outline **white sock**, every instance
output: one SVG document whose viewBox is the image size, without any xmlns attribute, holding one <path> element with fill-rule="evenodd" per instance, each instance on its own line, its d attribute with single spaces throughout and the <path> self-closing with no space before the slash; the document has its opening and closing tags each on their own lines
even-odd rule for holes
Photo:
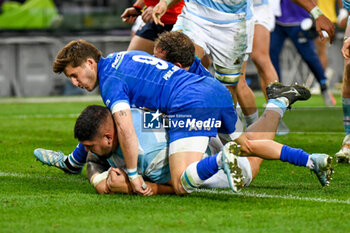
<svg viewBox="0 0 350 233">
<path fill-rule="evenodd" d="M 286 111 L 288 105 L 286 105 L 286 103 L 281 98 L 283 98 L 287 100 L 288 103 L 290 101 L 284 97 L 283 97 L 275 99 L 270 99 L 267 104 L 266 106 L 266 110 L 269 110 L 277 112 L 281 117 L 281 119 L 284 115 L 285 110 Z"/>
<path fill-rule="evenodd" d="M 311 155 L 310 155 L 307 162 L 306 167 L 310 169 L 313 169 L 314 167 L 314 163 L 311 159 Z"/>
<path fill-rule="evenodd" d="M 222 159 L 221 161 L 222 157 L 222 152 L 220 152 L 222 151 L 218 152 L 218 154 L 216 158 L 217 163 L 219 168 L 222 168 Z"/>
<path fill-rule="evenodd" d="M 245 118 L 246 123 L 246 127 L 248 127 L 256 121 L 258 120 L 259 116 L 258 111 L 256 111 L 256 112 L 250 115 L 246 115 L 244 116 Z"/>
<path fill-rule="evenodd" d="M 198 162 L 193 162 L 195 163 L 192 163 L 186 168 L 181 177 L 181 183 L 184 189 L 187 193 L 191 193 L 192 192 L 201 185 L 202 185 L 204 181 L 200 179 L 199 175 L 198 177 L 197 166 Z"/>
</svg>

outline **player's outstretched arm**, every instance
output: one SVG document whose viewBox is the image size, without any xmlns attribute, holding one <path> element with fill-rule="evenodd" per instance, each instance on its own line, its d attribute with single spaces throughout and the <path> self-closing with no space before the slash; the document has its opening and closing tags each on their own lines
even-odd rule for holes
<svg viewBox="0 0 350 233">
<path fill-rule="evenodd" d="M 133 126 L 132 115 L 130 109 L 123 110 L 117 111 L 113 113 L 113 117 L 116 125 L 118 138 L 122 151 L 126 165 L 128 173 L 128 177 L 130 181 L 132 189 L 135 193 L 143 195 L 147 195 L 151 192 L 150 188 L 146 186 L 142 177 L 137 174 L 137 169 L 138 151 L 139 145 L 137 136 L 135 130 Z"/>
<path fill-rule="evenodd" d="M 137 17 L 142 14 L 142 10 L 145 6 L 145 4 L 143 0 L 138 0 L 132 5 L 134 6 L 125 9 L 121 16 L 123 22 L 131 24 L 135 22 Z"/>
<path fill-rule="evenodd" d="M 326 31 L 330 39 L 331 44 L 333 40 L 335 35 L 335 27 L 333 23 L 327 18 L 313 1 L 314 0 L 291 0 L 295 3 L 302 7 L 310 13 L 315 20 L 316 26 L 316 30 L 322 40 L 325 37 L 322 32 L 323 30 Z"/>
<path fill-rule="evenodd" d="M 109 190 L 113 193 L 123 193 L 132 194 L 132 192 L 131 185 L 129 181 L 126 173 L 122 170 L 118 168 L 112 168 L 109 170 L 109 174 L 107 180 L 107 185 Z M 146 182 L 147 186 L 153 191 L 149 194 L 151 195 L 162 194 L 172 194 L 175 192 L 174 191 L 171 185 L 165 185 L 148 182 Z"/>
</svg>

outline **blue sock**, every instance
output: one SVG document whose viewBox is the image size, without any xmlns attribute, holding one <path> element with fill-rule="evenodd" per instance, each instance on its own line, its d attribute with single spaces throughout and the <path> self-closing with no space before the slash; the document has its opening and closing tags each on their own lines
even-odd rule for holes
<svg viewBox="0 0 350 233">
<path fill-rule="evenodd" d="M 346 135 L 350 134 L 350 98 L 344 98 L 343 96 L 342 100 L 343 114 L 343 120 L 345 132 Z"/>
<path fill-rule="evenodd" d="M 197 167 L 197 172 L 200 179 L 205 180 L 209 178 L 216 173 L 217 173 L 218 169 L 217 159 L 218 153 L 212 156 L 209 156 L 205 158 L 198 162 Z"/>
<path fill-rule="evenodd" d="M 74 166 L 83 166 L 86 162 L 87 154 L 88 154 L 84 146 L 80 143 L 79 143 L 72 153 L 68 156 L 69 160 L 70 163 Z"/>
<path fill-rule="evenodd" d="M 285 144 L 282 148 L 280 158 L 280 160 L 284 162 L 288 162 L 295 165 L 300 166 L 306 166 L 308 159 L 310 155 L 301 149 L 298 149 L 290 147 L 286 145 Z"/>
</svg>

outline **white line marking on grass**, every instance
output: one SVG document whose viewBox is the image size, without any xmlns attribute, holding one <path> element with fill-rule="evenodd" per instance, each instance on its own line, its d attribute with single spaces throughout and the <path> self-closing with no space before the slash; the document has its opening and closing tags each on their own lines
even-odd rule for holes
<svg viewBox="0 0 350 233">
<path fill-rule="evenodd" d="M 0 119 L 22 119 L 39 118 L 76 118 L 80 115 L 77 113 L 72 113 L 70 114 L 33 114 L 19 115 L 1 116 L 0 115 Z"/>
<path fill-rule="evenodd" d="M 4 104 L 23 103 L 51 103 L 72 102 L 87 102 L 98 101 L 102 101 L 101 96 L 99 95 L 90 95 L 86 96 L 68 96 L 48 97 L 34 97 L 14 98 L 0 98 L 0 104 Z"/>
<path fill-rule="evenodd" d="M 28 178 L 34 178 L 54 180 L 69 181 L 78 182 L 80 183 L 87 182 L 87 179 L 82 177 L 71 177 L 70 175 L 64 176 L 66 177 L 49 176 L 34 174 L 29 174 L 15 173 L 9 172 L 11 173 L 5 172 L 0 172 L 0 177 L 9 177 Z"/>
<path fill-rule="evenodd" d="M 224 190 L 222 191 L 214 189 L 200 189 L 199 192 L 208 193 L 219 194 L 234 195 L 245 196 L 263 198 L 281 199 L 292 200 L 311 201 L 316 202 L 331 203 L 346 204 L 350 204 L 350 199 L 346 200 L 332 199 L 318 198 L 304 197 L 289 195 L 275 195 L 260 193 L 251 193 L 247 192 L 237 193 L 233 193 L 232 191 L 228 191 Z"/>
<path fill-rule="evenodd" d="M 289 195 L 275 195 L 260 193 L 251 193 L 247 192 L 237 193 L 233 193 L 232 191 L 212 189 L 201 189 L 197 192 L 216 194 L 235 195 L 253 197 L 262 198 L 281 199 L 292 200 L 309 201 L 326 203 L 349 204 L 350 204 L 350 199 L 346 200 L 332 199 L 318 198 L 304 197 Z M 2 172 L 1 172 L 0 173 L 0 177 L 8 177 L 31 178 L 50 179 L 57 180 L 70 181 L 82 183 L 87 181 L 86 179 L 79 177 L 79 180 L 75 177 L 70 177 L 68 174 L 66 177 L 48 176 L 28 174 Z"/>
</svg>

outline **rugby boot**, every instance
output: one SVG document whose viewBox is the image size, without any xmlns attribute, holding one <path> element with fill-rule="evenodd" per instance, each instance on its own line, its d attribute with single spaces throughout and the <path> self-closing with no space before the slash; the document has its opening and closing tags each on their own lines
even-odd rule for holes
<svg viewBox="0 0 350 233">
<path fill-rule="evenodd" d="M 65 162 L 67 158 L 68 157 L 61 152 L 58 152 L 50 150 L 42 149 L 43 148 L 38 148 L 34 150 L 34 154 L 37 159 L 38 160 L 44 164 L 48 165 L 49 166 L 53 166 L 58 168 L 62 170 L 66 173 L 75 174 L 79 174 L 82 172 L 82 168 L 76 170 L 70 169 L 67 166 Z"/>
<path fill-rule="evenodd" d="M 322 186 L 329 186 L 329 183 L 331 179 L 331 177 L 334 172 L 334 171 L 331 165 L 332 165 L 333 158 L 330 156 L 326 154 L 319 154 L 315 153 L 310 155 L 314 166 L 313 167 L 311 170 L 312 171 L 315 173 L 320 182 Z"/>
<path fill-rule="evenodd" d="M 277 82 L 269 84 L 266 88 L 266 92 L 269 99 L 274 99 L 282 97 L 284 97 L 288 99 L 289 103 L 287 107 L 288 108 L 290 109 L 292 104 L 297 101 L 300 100 L 307 100 L 311 97 L 311 93 L 309 89 L 304 86 L 300 85 L 295 85 L 287 86 Z"/>
<path fill-rule="evenodd" d="M 221 160 L 222 164 L 222 168 L 226 175 L 227 176 L 230 189 L 234 192 L 238 192 L 243 186 L 244 182 L 243 180 L 242 169 L 238 167 L 238 161 L 237 159 L 241 152 L 240 151 L 240 146 L 234 142 L 228 142 L 222 149 L 222 155 Z"/>
</svg>

